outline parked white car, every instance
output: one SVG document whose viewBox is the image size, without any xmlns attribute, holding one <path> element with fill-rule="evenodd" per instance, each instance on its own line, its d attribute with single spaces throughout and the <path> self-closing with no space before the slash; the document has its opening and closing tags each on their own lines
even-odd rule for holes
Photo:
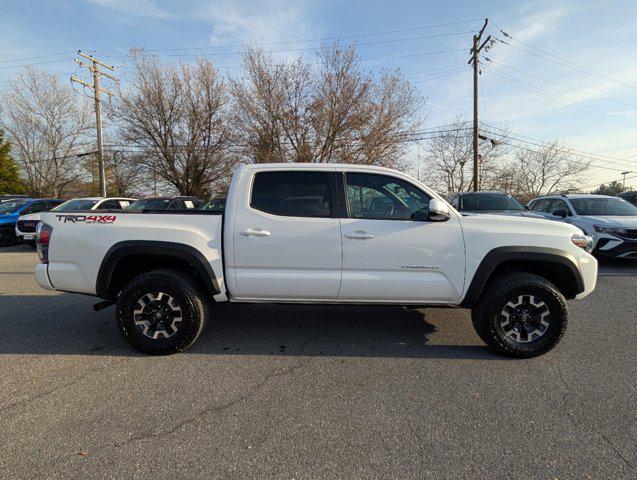
<svg viewBox="0 0 637 480">
<path fill-rule="evenodd" d="M 64 202 L 60 200 L 56 201 L 54 211 L 65 211 L 63 212 L 90 210 L 120 210 L 126 208 L 137 199 L 132 198 L 116 197 L 87 197 L 72 199 Z M 16 224 L 15 231 L 18 241 L 28 243 L 35 246 L 35 234 L 37 226 L 41 220 L 41 211 L 20 216 Z M 51 199 L 46 201 L 53 202 Z M 50 206 L 47 210 L 51 210 Z"/>
<path fill-rule="evenodd" d="M 94 307 L 100 309 L 117 303 L 116 316 L 120 331 L 134 347 L 149 354 L 167 354 L 184 350 L 197 339 L 207 318 L 215 315 L 214 302 L 246 302 L 424 305 L 471 308 L 474 328 L 482 339 L 497 352 L 516 357 L 529 357 L 543 354 L 559 342 L 567 325 L 566 299 L 582 298 L 594 291 L 597 275 L 597 261 L 587 252 L 593 241 L 572 225 L 540 219 L 484 215 L 463 216 L 424 184 L 400 172 L 380 167 L 324 164 L 257 164 L 240 166 L 232 180 L 224 212 L 205 210 L 171 211 L 124 211 L 105 214 L 46 212 L 38 229 L 38 250 L 41 262 L 36 268 L 37 283 L 44 288 L 95 295 L 104 299 Z"/>
<path fill-rule="evenodd" d="M 561 221 L 575 225 L 594 240 L 594 255 L 606 257 L 637 259 L 637 207 L 624 199 L 612 196 L 589 194 L 571 194 L 567 195 L 554 195 L 539 197 L 530 201 L 528 205 L 530 210 L 542 214 L 547 218 Z"/>
</svg>

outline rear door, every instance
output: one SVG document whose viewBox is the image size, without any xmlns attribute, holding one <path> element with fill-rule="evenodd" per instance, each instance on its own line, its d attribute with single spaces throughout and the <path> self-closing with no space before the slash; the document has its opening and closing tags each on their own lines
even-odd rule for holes
<svg viewBox="0 0 637 480">
<path fill-rule="evenodd" d="M 244 189 L 239 192 L 239 204 L 235 210 L 233 237 L 234 258 L 229 258 L 231 274 L 236 284 L 236 298 L 265 299 L 333 300 L 337 298 L 340 282 L 342 255 L 340 223 L 335 207 L 334 173 L 326 171 L 296 171 L 282 170 L 250 172 L 251 177 L 241 181 Z"/>
<path fill-rule="evenodd" d="M 352 301 L 446 303 L 461 296 L 464 285 L 465 252 L 463 235 L 458 218 L 454 213 L 446 222 L 433 222 L 426 220 L 430 196 L 415 185 L 405 180 L 387 174 L 346 173 L 345 187 L 349 218 L 342 218 L 343 250 L 343 272 L 339 300 Z"/>
</svg>

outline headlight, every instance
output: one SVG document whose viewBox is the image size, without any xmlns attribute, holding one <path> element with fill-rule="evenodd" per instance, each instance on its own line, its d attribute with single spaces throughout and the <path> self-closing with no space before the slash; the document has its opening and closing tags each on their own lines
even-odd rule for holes
<svg viewBox="0 0 637 480">
<path fill-rule="evenodd" d="M 624 228 L 613 227 L 609 227 L 601 225 L 594 225 L 594 229 L 599 233 L 603 233 L 613 235 L 626 235 L 628 231 Z"/>
<path fill-rule="evenodd" d="M 571 235 L 571 242 L 575 245 L 581 248 L 590 253 L 593 249 L 594 243 L 592 237 L 585 235 L 576 233 L 576 234 Z"/>
</svg>

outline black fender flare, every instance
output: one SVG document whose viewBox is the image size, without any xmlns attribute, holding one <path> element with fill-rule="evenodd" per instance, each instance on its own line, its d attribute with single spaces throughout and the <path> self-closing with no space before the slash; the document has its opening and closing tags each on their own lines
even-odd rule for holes
<svg viewBox="0 0 637 480">
<path fill-rule="evenodd" d="M 180 259 L 185 261 L 195 269 L 203 280 L 207 288 L 213 295 L 221 292 L 214 272 L 211 265 L 201 252 L 192 246 L 175 242 L 140 240 L 132 240 L 119 242 L 110 247 L 101 262 L 96 282 L 96 293 L 98 297 L 111 300 L 110 287 L 113 280 L 113 274 L 119 262 L 125 257 L 139 255 L 155 255 Z"/>
<path fill-rule="evenodd" d="M 583 279 L 575 258 L 571 253 L 558 249 L 546 247 L 520 246 L 506 246 L 495 248 L 489 251 L 478 266 L 465 295 L 460 305 L 465 308 L 472 308 L 480 297 L 485 285 L 497 267 L 506 261 L 527 261 L 542 264 L 548 264 L 559 265 L 562 269 L 566 268 L 573 277 L 568 281 L 575 282 L 573 290 L 576 294 L 583 292 L 585 288 Z"/>
</svg>

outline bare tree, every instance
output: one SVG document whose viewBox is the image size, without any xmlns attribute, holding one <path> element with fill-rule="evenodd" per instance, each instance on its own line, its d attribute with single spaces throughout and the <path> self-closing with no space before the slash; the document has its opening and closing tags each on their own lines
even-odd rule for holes
<svg viewBox="0 0 637 480">
<path fill-rule="evenodd" d="M 520 148 L 516 151 L 514 165 L 518 180 L 518 195 L 525 200 L 541 195 L 545 195 L 561 191 L 567 191 L 576 188 L 582 176 L 590 167 L 590 163 L 574 156 L 569 149 L 557 140 L 552 140 L 535 149 Z"/>
<path fill-rule="evenodd" d="M 87 131 L 91 126 L 90 110 L 85 99 L 80 99 L 75 91 L 69 86 L 60 82 L 59 77 L 27 66 L 23 73 L 10 83 L 8 88 L 2 96 L 0 104 L 0 122 L 10 138 L 13 147 L 12 152 L 27 188 L 33 194 L 39 196 L 61 196 L 65 190 L 81 173 L 81 167 L 76 155 L 85 148 Z"/>
<path fill-rule="evenodd" d="M 470 129 L 470 123 L 457 119 L 454 123 L 441 129 L 435 136 L 428 141 L 425 156 L 425 163 L 428 169 L 428 181 L 450 194 L 455 192 L 473 190 L 473 154 L 472 133 Z M 489 138 L 483 137 L 479 140 L 480 153 L 478 190 L 503 188 L 501 182 L 503 178 L 501 174 L 505 166 L 508 150 L 506 142 L 506 130 L 496 136 L 490 134 Z"/>
<path fill-rule="evenodd" d="M 145 191 L 149 190 L 150 184 L 148 176 L 152 175 L 152 171 L 146 166 L 138 154 L 131 154 L 115 150 L 105 152 L 105 166 L 107 173 L 107 190 L 110 195 L 130 197 L 135 196 L 141 196 Z"/>
<path fill-rule="evenodd" d="M 134 52 L 132 56 L 133 64 L 133 73 L 127 89 L 120 92 L 112 111 L 119 128 L 120 136 L 124 141 L 140 150 L 145 165 L 150 169 L 155 169 L 158 176 L 174 187 L 182 194 L 208 196 L 215 183 L 224 181 L 230 174 L 236 160 L 229 150 L 231 140 L 230 129 L 227 123 L 228 113 L 228 103 L 224 85 L 212 63 L 206 60 L 199 60 L 194 64 L 162 64 L 158 59 L 149 57 L 142 52 Z"/>
<path fill-rule="evenodd" d="M 399 71 L 384 71 L 378 80 L 370 73 L 363 72 L 353 47 L 343 48 L 336 46 L 318 51 L 316 66 L 300 58 L 291 62 L 276 63 L 260 49 L 248 49 L 244 56 L 245 78 L 230 80 L 230 86 L 236 106 L 234 124 L 244 146 L 243 153 L 248 161 L 257 162 L 285 161 L 300 162 L 334 162 L 359 163 L 397 166 L 405 151 L 405 140 L 419 129 L 418 113 L 424 103 L 412 85 L 403 78 Z"/>
</svg>

